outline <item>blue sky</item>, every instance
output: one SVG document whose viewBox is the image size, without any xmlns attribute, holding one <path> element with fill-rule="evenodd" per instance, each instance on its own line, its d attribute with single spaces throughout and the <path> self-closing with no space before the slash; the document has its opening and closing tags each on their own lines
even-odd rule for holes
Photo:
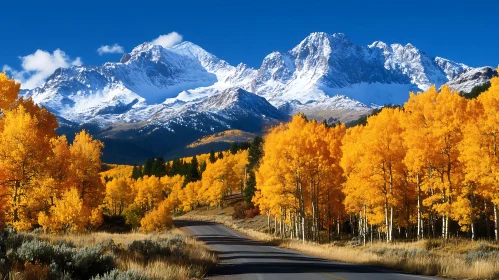
<svg viewBox="0 0 499 280">
<path fill-rule="evenodd" d="M 193 42 L 232 64 L 243 62 L 257 68 L 264 57 L 274 50 L 285 51 L 292 48 L 311 32 L 320 31 L 329 33 L 344 32 L 354 43 L 366 45 L 378 40 L 388 43 L 410 43 L 433 56 L 440 56 L 472 66 L 499 65 L 499 21 L 499 0 L 467 1 L 462 0 L 450 1 L 435 0 L 431 1 L 372 1 L 336 1 L 318 0 L 296 1 L 257 0 L 249 1 L 227 0 L 139 1 L 110 1 L 104 0 L 77 1 L 35 1 L 11 0 L 2 4 L 2 26 L 0 30 L 0 66 L 25 79 L 38 74 L 35 85 L 58 65 L 84 64 L 99 65 L 107 61 L 118 61 L 122 54 L 116 53 L 98 54 L 97 49 L 102 46 L 118 44 L 126 53 L 140 43 L 153 40 L 161 35 L 177 32 L 184 40 Z"/>
</svg>

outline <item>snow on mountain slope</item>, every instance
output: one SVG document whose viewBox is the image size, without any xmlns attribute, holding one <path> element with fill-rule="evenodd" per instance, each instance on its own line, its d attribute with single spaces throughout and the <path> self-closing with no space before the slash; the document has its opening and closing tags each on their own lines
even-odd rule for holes
<svg viewBox="0 0 499 280">
<path fill-rule="evenodd" d="M 483 67 L 479 68 L 471 68 L 467 69 L 463 72 L 458 74 L 455 78 L 448 83 L 449 87 L 454 90 L 460 92 L 470 92 L 474 87 L 482 85 L 490 80 L 494 76 L 498 74 L 496 70 L 490 67 Z"/>
<path fill-rule="evenodd" d="M 68 69 L 57 69 L 42 87 L 22 92 L 25 96 L 31 97 L 38 103 L 46 106 L 60 117 L 78 124 L 91 123 L 104 127 L 114 123 L 154 123 L 161 126 L 161 121 L 169 121 L 175 114 L 181 116 L 202 102 L 208 102 L 212 97 L 224 95 L 233 96 L 234 88 L 242 89 L 247 97 L 252 92 L 266 99 L 274 106 L 289 114 L 304 112 L 323 118 L 341 118 L 340 113 L 355 112 L 351 116 L 366 112 L 371 108 L 388 104 L 401 104 L 407 100 L 410 91 L 425 90 L 434 84 L 440 86 L 448 82 L 454 88 L 467 91 L 475 85 L 486 81 L 491 76 L 478 68 L 474 68 L 439 57 L 432 57 L 409 44 L 387 44 L 379 41 L 367 46 L 356 45 L 342 33 L 328 34 L 319 32 L 311 34 L 288 52 L 274 52 L 265 57 L 259 69 L 253 69 L 244 64 L 233 66 L 191 42 L 184 42 L 168 49 L 149 43 L 143 43 L 124 55 L 119 63 L 106 63 L 101 66 L 74 66 Z M 210 107 L 213 114 L 220 114 L 216 107 L 224 104 L 215 103 Z M 247 106 L 241 116 L 252 111 Z M 261 102 L 253 102 L 253 106 L 262 106 Z"/>
<path fill-rule="evenodd" d="M 220 91 L 218 91 L 209 97 L 189 102 L 178 100 L 174 102 L 152 105 L 145 108 L 134 108 L 122 114 L 117 115 L 121 119 L 114 119 L 109 115 L 100 115 L 95 117 L 94 122 L 98 124 L 105 124 L 111 126 L 115 123 L 137 123 L 133 128 L 147 130 L 157 128 L 164 129 L 171 132 L 175 132 L 174 127 L 182 126 L 198 132 L 211 133 L 219 130 L 221 126 L 225 129 L 246 129 L 250 131 L 258 131 L 266 122 L 270 123 L 274 122 L 287 120 L 289 116 L 280 111 L 274 107 L 265 99 L 254 94 L 239 88 L 230 88 Z M 241 121 L 245 122 L 246 126 L 240 125 Z"/>
<path fill-rule="evenodd" d="M 410 91 L 425 90 L 434 84 L 441 86 L 459 73 L 470 68 L 466 65 L 456 63 L 439 57 L 433 58 L 409 44 L 403 46 L 399 44 L 388 45 L 379 41 L 367 46 L 354 45 L 344 34 L 336 33 L 331 35 L 319 32 L 311 34 L 291 50 L 285 53 L 274 52 L 265 57 L 256 77 L 256 93 L 267 98 L 274 106 L 287 106 L 291 112 L 307 109 L 307 111 L 317 110 L 322 111 L 321 104 L 334 102 L 344 109 L 363 109 L 356 104 L 348 101 L 354 100 L 369 106 L 381 106 L 387 104 L 402 104 L 408 99 Z"/>
<path fill-rule="evenodd" d="M 216 75 L 219 83 L 228 85 L 229 86 L 236 86 L 247 89 L 256 75 L 256 70 L 250 68 L 246 65 L 242 63 L 236 67 L 232 66 L 225 61 L 220 59 L 196 45 L 190 42 L 184 42 L 169 49 L 171 51 L 197 60 L 208 72 Z"/>
</svg>

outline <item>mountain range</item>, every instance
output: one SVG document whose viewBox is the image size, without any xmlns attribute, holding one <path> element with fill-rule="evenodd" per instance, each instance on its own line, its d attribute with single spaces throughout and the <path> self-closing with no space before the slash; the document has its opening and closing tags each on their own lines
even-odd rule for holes
<svg viewBox="0 0 499 280">
<path fill-rule="evenodd" d="M 311 118 L 347 122 L 368 113 L 371 109 L 388 104 L 402 104 L 408 99 L 410 91 L 426 90 L 433 85 L 440 87 L 445 84 L 458 91 L 469 92 L 472 88 L 488 81 L 497 72 L 491 67 L 475 68 L 440 57 L 432 57 L 410 44 L 388 44 L 378 41 L 366 46 L 356 45 L 342 33 L 327 34 L 320 32 L 311 34 L 288 52 L 273 52 L 264 58 L 259 69 L 254 69 L 242 63 L 234 66 L 190 42 L 183 42 L 168 49 L 149 43 L 143 43 L 124 55 L 119 62 L 109 62 L 99 66 L 75 66 L 57 69 L 41 87 L 22 91 L 22 95 L 33 98 L 35 102 L 46 107 L 58 116 L 60 125 L 59 132 L 70 135 L 84 127 L 106 143 L 104 160 L 113 163 L 126 163 L 141 162 L 145 157 L 185 155 L 185 146 L 204 136 L 231 129 L 260 133 L 268 126 L 284 121 L 297 112 L 302 112 Z"/>
</svg>

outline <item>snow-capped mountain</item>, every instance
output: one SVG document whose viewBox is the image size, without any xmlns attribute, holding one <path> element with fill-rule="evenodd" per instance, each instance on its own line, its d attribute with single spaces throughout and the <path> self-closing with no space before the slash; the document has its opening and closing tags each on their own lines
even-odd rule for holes
<svg viewBox="0 0 499 280">
<path fill-rule="evenodd" d="M 496 70 L 490 67 L 480 67 L 478 68 L 469 68 L 455 76 L 452 80 L 448 82 L 449 87 L 454 90 L 460 92 L 464 92 L 466 93 L 471 91 L 475 86 L 484 84 L 490 80 L 493 76 L 497 76 L 498 74 Z"/>
<path fill-rule="evenodd" d="M 344 34 L 338 33 L 330 35 L 325 33 L 312 33 L 293 49 L 285 53 L 275 52 L 268 55 L 264 60 L 256 78 L 256 93 L 266 97 L 272 104 L 279 105 L 295 100 L 303 104 L 340 96 L 344 96 L 369 106 L 389 104 L 401 104 L 407 100 L 410 91 L 427 89 L 432 85 L 440 86 L 451 80 L 460 73 L 471 68 L 465 65 L 457 63 L 438 57 L 434 58 L 419 50 L 410 44 L 405 45 L 395 44 L 391 45 L 378 41 L 368 46 L 359 46 L 350 41 Z M 344 107 L 350 107 L 352 103 L 348 102 Z M 338 104 L 339 100 L 335 98 L 334 103 Z"/>
<path fill-rule="evenodd" d="M 366 46 L 356 45 L 343 34 L 312 33 L 291 50 L 284 52 L 275 51 L 265 57 L 259 69 L 253 69 L 242 63 L 235 67 L 191 42 L 184 42 L 170 48 L 144 43 L 123 56 L 119 62 L 108 62 L 101 66 L 76 66 L 66 69 L 57 69 L 46 81 L 42 87 L 24 91 L 24 95 L 45 106 L 56 114 L 64 125 L 97 127 L 102 133 L 101 137 L 114 138 L 124 137 L 128 139 L 160 134 L 168 136 L 188 133 L 197 137 L 231 128 L 256 131 L 269 124 L 284 120 L 294 113 L 303 112 L 313 118 L 346 121 L 354 119 L 376 107 L 386 104 L 401 104 L 407 100 L 410 91 L 426 90 L 432 85 L 440 86 L 447 83 L 454 89 L 461 91 L 469 91 L 475 86 L 485 83 L 492 75 L 492 68 L 474 68 L 439 57 L 432 57 L 410 44 L 388 44 L 378 41 Z"/>
</svg>

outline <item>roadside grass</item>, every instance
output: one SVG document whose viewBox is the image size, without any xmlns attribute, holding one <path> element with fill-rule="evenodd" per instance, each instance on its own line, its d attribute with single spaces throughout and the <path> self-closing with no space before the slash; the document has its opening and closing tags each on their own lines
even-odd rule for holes
<svg viewBox="0 0 499 280">
<path fill-rule="evenodd" d="M 445 241 L 438 239 L 430 239 L 411 242 L 377 242 L 369 243 L 364 246 L 355 242 L 337 241 L 333 243 L 323 244 L 286 239 L 281 239 L 269 233 L 266 224 L 266 217 L 258 216 L 254 219 L 232 220 L 230 206 L 222 210 L 218 209 L 214 215 L 214 210 L 206 211 L 197 211 L 176 218 L 179 219 L 186 219 L 210 221 L 223 224 L 254 239 L 267 242 L 273 245 L 302 252 L 314 256 L 340 262 L 362 264 L 391 269 L 402 272 L 422 275 L 446 277 L 456 279 L 499 279 L 499 244 L 485 240 L 477 241 L 471 241 L 463 239 L 452 239 Z"/>
<path fill-rule="evenodd" d="M 94 279 L 99 280 L 122 279 L 201 279 L 206 273 L 217 261 L 216 257 L 201 243 L 189 237 L 180 230 L 175 229 L 167 232 L 148 234 L 141 233 L 115 234 L 104 233 L 70 234 L 59 235 L 36 233 L 17 233 L 9 232 L 0 234 L 0 247 L 4 246 L 7 250 L 0 252 L 0 279 L 19 280 L 44 279 Z"/>
</svg>

